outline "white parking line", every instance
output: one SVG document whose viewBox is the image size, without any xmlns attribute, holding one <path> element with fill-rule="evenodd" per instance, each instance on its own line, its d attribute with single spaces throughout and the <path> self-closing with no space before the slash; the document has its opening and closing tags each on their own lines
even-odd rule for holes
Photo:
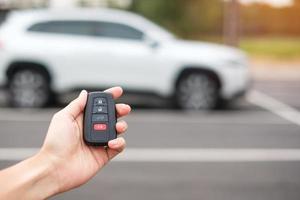
<svg viewBox="0 0 300 200">
<path fill-rule="evenodd" d="M 198 148 L 194 149 L 178 148 L 170 148 L 166 149 L 158 148 L 130 148 L 113 160 L 119 162 L 269 162 L 274 161 L 281 162 L 300 161 L 300 149 L 224 149 L 212 148 L 202 149 Z M 26 158 L 35 154 L 39 150 L 36 148 L 0 148 L 0 161 L 15 161 L 22 160 Z"/>
<path fill-rule="evenodd" d="M 58 109 L 42 109 L 44 110 L 38 109 L 18 109 L 4 108 L 0 108 L 0 121 L 9 122 L 50 122 L 51 119 L 53 115 L 57 110 Z"/>
<path fill-rule="evenodd" d="M 297 110 L 288 105 L 273 98 L 261 92 L 254 90 L 253 90 L 247 94 L 247 100 L 251 103 L 261 107 L 268 110 L 277 115 L 291 122 L 300 126 L 300 112 Z"/>
<path fill-rule="evenodd" d="M 148 124 L 152 123 L 156 123 L 193 124 L 235 124 L 248 125 L 255 124 L 281 124 L 285 125 L 291 123 L 289 121 L 283 120 L 268 116 L 270 114 L 263 110 L 257 111 L 258 110 L 251 111 L 247 110 L 246 113 L 249 114 L 245 117 L 245 111 L 236 111 L 231 113 L 221 112 L 204 113 L 190 112 L 177 112 L 170 111 L 166 112 L 161 110 L 154 114 L 153 112 L 146 112 L 138 110 L 136 111 L 126 118 L 127 123 L 144 123 Z M 49 110 L 16 110 L 12 109 L 0 108 L 0 123 L 12 122 L 25 123 L 49 123 L 54 113 L 57 109 Z M 267 117 L 260 117 L 266 115 L 267 113 Z M 259 116 L 260 118 L 254 117 Z"/>
</svg>

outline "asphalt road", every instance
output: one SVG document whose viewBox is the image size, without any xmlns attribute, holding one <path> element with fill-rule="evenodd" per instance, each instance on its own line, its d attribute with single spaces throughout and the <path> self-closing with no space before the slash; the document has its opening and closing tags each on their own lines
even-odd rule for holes
<svg viewBox="0 0 300 200">
<path fill-rule="evenodd" d="M 123 152 L 123 158 L 111 163 L 100 173 L 87 184 L 70 192 L 56 196 L 52 199 L 100 199 L 111 200 L 120 199 L 127 200 L 136 199 L 151 200 L 155 199 L 172 200 L 194 199 L 223 200 L 300 200 L 300 159 L 299 155 L 300 145 L 300 124 L 295 120 L 291 120 L 290 116 L 298 118 L 300 108 L 300 82 L 256 81 L 253 86 L 255 90 L 273 99 L 275 103 L 261 95 L 255 95 L 243 101 L 236 108 L 205 113 L 190 113 L 171 110 L 149 109 L 137 109 L 128 117 L 129 129 L 126 135 L 128 146 L 128 152 Z M 0 111 L 0 148 L 40 148 L 52 115 L 57 109 L 33 110 L 15 110 L 3 108 Z M 3 159 L 0 162 L 0 168 L 6 167 L 16 162 Z M 281 107 L 276 110 L 276 101 L 292 109 L 284 113 Z M 163 155 L 157 154 L 162 149 L 169 151 L 170 155 Z M 146 149 L 150 152 L 143 157 L 137 153 Z M 289 150 L 297 150 L 296 154 L 289 153 Z M 172 150 L 177 150 L 179 154 L 173 155 Z M 201 152 L 193 157 L 190 153 Z M 181 149 L 186 155 L 180 154 Z M 272 155 L 268 150 L 275 151 Z M 156 157 L 162 156 L 161 160 Z"/>
</svg>

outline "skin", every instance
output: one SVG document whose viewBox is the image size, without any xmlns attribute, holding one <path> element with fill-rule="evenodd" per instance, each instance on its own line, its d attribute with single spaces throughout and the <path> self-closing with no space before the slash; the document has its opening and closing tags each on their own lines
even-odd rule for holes
<svg viewBox="0 0 300 200">
<path fill-rule="evenodd" d="M 63 109 L 55 114 L 52 119 L 43 145 L 39 152 L 35 155 L 7 169 L 0 171 L 0 180 L 1 186 L 0 195 L 0 199 L 45 199 L 52 196 L 75 188 L 85 183 L 89 180 L 109 162 L 113 158 L 124 150 L 125 146 L 125 140 L 121 136 L 114 140 L 109 141 L 108 147 L 95 147 L 87 146 L 83 140 L 83 113 L 87 98 L 87 91 L 82 91 L 79 96 Z M 131 110 L 130 106 L 125 104 L 116 104 L 116 109 L 118 118 L 128 115 Z M 115 99 L 119 98 L 123 92 L 121 87 L 115 87 L 104 91 L 112 94 Z M 116 125 L 116 129 L 119 135 L 127 130 L 127 124 L 124 120 L 119 120 Z"/>
</svg>

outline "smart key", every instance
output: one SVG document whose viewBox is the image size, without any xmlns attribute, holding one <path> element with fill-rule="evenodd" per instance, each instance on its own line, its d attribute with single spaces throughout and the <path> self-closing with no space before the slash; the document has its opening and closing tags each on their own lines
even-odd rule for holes
<svg viewBox="0 0 300 200">
<path fill-rule="evenodd" d="M 107 146 L 109 140 L 115 139 L 117 137 L 115 125 L 116 125 L 115 103 L 111 94 L 102 92 L 89 92 L 87 102 L 84 113 L 84 124 L 83 137 L 86 144 L 94 146 Z"/>
</svg>

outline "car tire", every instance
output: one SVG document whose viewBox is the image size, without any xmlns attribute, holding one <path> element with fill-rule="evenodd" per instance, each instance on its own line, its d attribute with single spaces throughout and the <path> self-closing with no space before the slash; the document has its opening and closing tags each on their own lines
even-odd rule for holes
<svg viewBox="0 0 300 200">
<path fill-rule="evenodd" d="M 11 106 L 16 107 L 22 107 L 33 108 L 46 106 L 50 99 L 50 90 L 49 81 L 46 75 L 41 71 L 34 69 L 22 69 L 20 70 L 16 70 L 9 78 L 9 98 Z"/>
<path fill-rule="evenodd" d="M 213 109 L 217 106 L 219 93 L 219 89 L 217 82 L 213 77 L 205 73 L 196 72 L 190 73 L 184 75 L 178 80 L 176 88 L 176 103 L 181 109 L 188 110 L 209 110 Z"/>
</svg>

